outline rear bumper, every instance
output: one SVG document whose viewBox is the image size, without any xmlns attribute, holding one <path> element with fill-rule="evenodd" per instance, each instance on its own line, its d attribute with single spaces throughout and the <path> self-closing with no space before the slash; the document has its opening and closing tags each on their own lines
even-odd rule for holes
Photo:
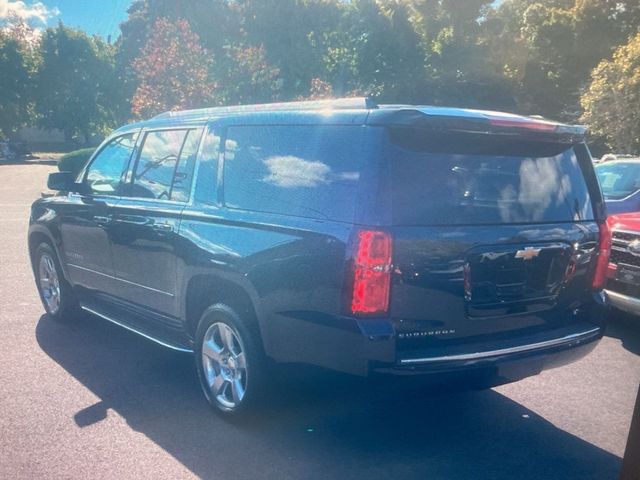
<svg viewBox="0 0 640 480">
<path fill-rule="evenodd" d="M 606 293 L 612 306 L 628 313 L 636 315 L 640 315 L 640 299 L 635 297 L 631 296 L 608 290 L 605 290 Z"/>
<path fill-rule="evenodd" d="M 303 315 L 297 312 L 272 318 L 263 332 L 267 354 L 278 363 L 294 363 L 309 364 L 360 376 L 383 374 L 401 376 L 419 375 L 446 380 L 447 374 L 453 375 L 482 373 L 494 378 L 490 383 L 495 385 L 537 374 L 544 369 L 563 365 L 574 361 L 590 352 L 604 334 L 607 303 L 605 294 L 601 291 L 593 295 L 593 302 L 585 303 L 582 309 L 568 313 L 566 321 L 556 328 L 524 334 L 485 336 L 481 340 L 456 343 L 435 341 L 411 343 L 418 350 L 407 350 L 409 344 L 399 339 L 394 321 L 388 318 L 375 318 L 359 319 L 351 317 L 320 316 L 310 313 Z"/>
<path fill-rule="evenodd" d="M 403 358 L 398 361 L 399 366 L 422 365 L 449 365 L 458 364 L 463 366 L 488 361 L 496 361 L 502 358 L 513 357 L 517 355 L 522 355 L 526 356 L 530 355 L 543 354 L 548 351 L 572 348 L 591 341 L 601 338 L 602 334 L 602 330 L 599 326 L 584 331 L 568 334 L 558 338 L 554 338 L 537 342 L 492 350 L 439 356 L 435 357 L 431 356 L 414 358 Z"/>
<path fill-rule="evenodd" d="M 577 360 L 589 353 L 603 336 L 604 328 L 600 326 L 591 327 L 545 340 L 492 350 L 480 350 L 467 353 L 438 356 L 432 356 L 401 358 L 392 366 L 380 366 L 372 368 L 373 373 L 400 375 L 441 375 L 462 373 L 469 374 L 480 374 L 490 386 L 518 380 L 539 373 L 545 369 L 561 366 Z"/>
</svg>

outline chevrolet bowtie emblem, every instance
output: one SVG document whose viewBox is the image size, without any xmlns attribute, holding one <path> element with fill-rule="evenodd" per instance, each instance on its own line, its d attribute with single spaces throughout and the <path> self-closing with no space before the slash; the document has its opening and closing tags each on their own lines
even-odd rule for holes
<svg viewBox="0 0 640 480">
<path fill-rule="evenodd" d="M 524 260 L 530 260 L 538 256 L 541 250 L 541 248 L 530 247 L 526 247 L 522 250 L 518 250 L 515 255 L 515 258 L 521 258 Z"/>
</svg>

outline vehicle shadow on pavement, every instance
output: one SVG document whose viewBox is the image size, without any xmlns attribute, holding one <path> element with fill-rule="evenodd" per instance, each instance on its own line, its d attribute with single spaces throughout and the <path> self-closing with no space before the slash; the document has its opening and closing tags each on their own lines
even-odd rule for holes
<svg viewBox="0 0 640 480">
<path fill-rule="evenodd" d="M 607 326 L 606 335 L 621 340 L 622 346 L 628 351 L 640 356 L 640 317 L 613 310 L 609 315 Z"/>
<path fill-rule="evenodd" d="M 453 479 L 464 478 L 519 479 L 561 478 L 598 479 L 617 478 L 621 462 L 619 458 L 560 429 L 508 398 L 492 390 L 458 393 L 428 394 L 417 388 L 410 390 L 381 386 L 373 387 L 365 381 L 335 374 L 314 374 L 277 384 L 282 392 L 276 405 L 240 422 L 225 421 L 211 411 L 200 392 L 190 355 L 172 352 L 94 317 L 87 317 L 71 325 L 56 324 L 44 315 L 36 326 L 36 338 L 44 352 L 101 400 L 77 412 L 72 420 L 81 428 L 102 421 L 110 408 L 127 421 L 130 427 L 144 434 L 198 476 L 206 478 L 282 478 Z"/>
</svg>

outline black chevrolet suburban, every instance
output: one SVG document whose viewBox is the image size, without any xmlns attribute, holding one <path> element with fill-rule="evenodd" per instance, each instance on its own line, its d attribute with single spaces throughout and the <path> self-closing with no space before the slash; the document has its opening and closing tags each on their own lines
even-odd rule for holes
<svg viewBox="0 0 640 480">
<path fill-rule="evenodd" d="M 592 349 L 603 334 L 604 290 L 611 239 L 605 220 L 603 200 L 584 138 L 585 128 L 496 112 L 404 105 L 377 105 L 367 98 L 204 109 L 164 113 L 150 120 L 122 127 L 105 140 L 78 176 L 64 172 L 50 174 L 48 187 L 59 192 L 32 205 L 28 244 L 37 286 L 48 316 L 61 321 L 85 310 L 172 349 L 193 353 L 205 398 L 220 412 L 236 413 L 261 402 L 269 365 L 284 363 L 309 364 L 361 376 L 407 375 L 457 375 L 482 372 L 499 385 L 575 360 Z"/>
</svg>

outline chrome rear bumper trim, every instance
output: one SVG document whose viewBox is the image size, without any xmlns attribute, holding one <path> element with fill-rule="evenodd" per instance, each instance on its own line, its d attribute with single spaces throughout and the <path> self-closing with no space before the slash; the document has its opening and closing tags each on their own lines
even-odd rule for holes
<svg viewBox="0 0 640 480">
<path fill-rule="evenodd" d="M 151 336 L 122 323 L 106 315 L 84 306 L 81 306 L 82 309 L 101 318 L 119 326 L 123 328 L 139 335 L 158 344 L 171 349 L 174 350 L 186 353 L 193 353 L 193 350 L 184 348 L 169 344 L 163 341 L 157 339 Z"/>
<path fill-rule="evenodd" d="M 640 315 L 640 299 L 612 291 L 608 290 L 604 290 L 613 306 L 619 309 L 632 314 Z"/>
<path fill-rule="evenodd" d="M 401 359 L 399 362 L 401 365 L 427 363 L 455 361 L 480 360 L 510 354 L 529 352 L 557 346 L 565 345 L 589 339 L 601 331 L 601 328 L 594 328 L 587 331 L 581 332 L 550 340 L 530 344 L 507 348 L 488 351 L 470 353 L 466 354 L 450 355 L 435 357 Z"/>
</svg>

